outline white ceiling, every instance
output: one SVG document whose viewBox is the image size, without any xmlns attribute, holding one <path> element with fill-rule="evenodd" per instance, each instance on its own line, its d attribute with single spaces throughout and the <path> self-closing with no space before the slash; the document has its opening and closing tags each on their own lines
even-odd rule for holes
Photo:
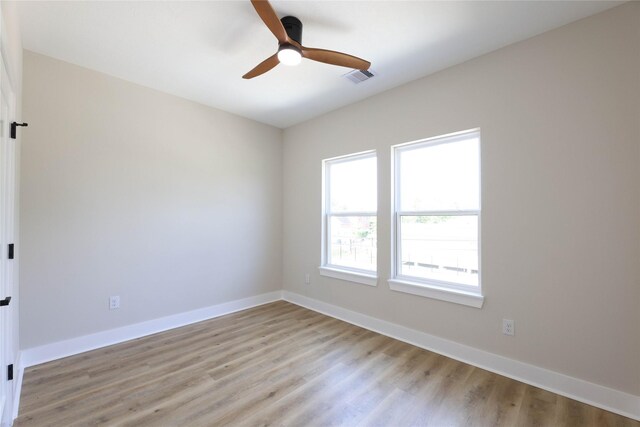
<svg viewBox="0 0 640 427">
<path fill-rule="evenodd" d="M 298 123 L 496 49 L 623 3 L 612 1 L 547 1 L 488 2 L 482 1 L 271 1 L 278 16 L 293 15 L 303 22 L 303 45 L 342 51 L 371 61 L 376 77 L 357 86 L 341 76 L 349 69 L 305 60 L 297 67 L 280 66 L 250 81 L 240 77 L 277 50 L 277 41 L 264 25 L 248 0 L 232 1 L 124 1 L 28 1 L 19 3 L 20 21 L 24 48 L 282 128 Z"/>
</svg>

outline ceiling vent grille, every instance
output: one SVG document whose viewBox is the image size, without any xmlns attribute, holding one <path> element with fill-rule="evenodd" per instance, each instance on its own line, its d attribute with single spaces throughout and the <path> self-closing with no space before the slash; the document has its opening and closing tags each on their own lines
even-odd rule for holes
<svg viewBox="0 0 640 427">
<path fill-rule="evenodd" d="M 376 75 L 370 70 L 354 70 L 350 72 L 345 74 L 343 76 L 355 84 L 363 82 L 370 79 Z"/>
</svg>

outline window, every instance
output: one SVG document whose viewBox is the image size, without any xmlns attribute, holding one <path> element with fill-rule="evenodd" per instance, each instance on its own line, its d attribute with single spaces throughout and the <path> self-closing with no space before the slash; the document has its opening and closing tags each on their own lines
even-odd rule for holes
<svg viewBox="0 0 640 427">
<path fill-rule="evenodd" d="M 372 285 L 376 285 L 377 255 L 377 159 L 374 151 L 324 160 L 323 240 L 321 274 L 346 280 Z"/>
<path fill-rule="evenodd" d="M 389 281 L 392 289 L 479 307 L 482 305 L 479 262 L 480 198 L 480 135 L 478 130 L 429 139 L 394 147 L 394 207 L 393 278 Z"/>
</svg>

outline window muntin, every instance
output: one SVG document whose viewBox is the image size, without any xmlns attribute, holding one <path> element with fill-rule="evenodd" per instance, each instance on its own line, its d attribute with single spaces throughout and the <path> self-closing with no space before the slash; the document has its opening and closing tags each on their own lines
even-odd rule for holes
<svg viewBox="0 0 640 427">
<path fill-rule="evenodd" d="M 426 140 L 394 147 L 395 171 L 395 204 L 394 278 L 449 289 L 480 293 L 479 245 L 480 201 L 480 133 L 475 131 Z"/>
<path fill-rule="evenodd" d="M 325 184 L 324 205 L 323 266 L 358 273 L 371 274 L 377 271 L 377 159 L 374 151 L 324 161 Z"/>
</svg>

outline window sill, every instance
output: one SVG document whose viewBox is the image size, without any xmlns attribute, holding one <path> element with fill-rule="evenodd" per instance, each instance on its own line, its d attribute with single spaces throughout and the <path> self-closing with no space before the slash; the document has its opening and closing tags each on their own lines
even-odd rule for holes
<svg viewBox="0 0 640 427">
<path fill-rule="evenodd" d="M 436 286 L 396 279 L 390 279 L 388 282 L 391 290 L 420 296 L 459 304 L 477 308 L 483 307 L 484 298 L 482 295 L 470 292 L 448 289 Z"/>
<path fill-rule="evenodd" d="M 318 268 L 320 275 L 358 283 L 370 286 L 377 286 L 377 276 L 345 270 L 334 268 L 322 266 Z"/>
</svg>

